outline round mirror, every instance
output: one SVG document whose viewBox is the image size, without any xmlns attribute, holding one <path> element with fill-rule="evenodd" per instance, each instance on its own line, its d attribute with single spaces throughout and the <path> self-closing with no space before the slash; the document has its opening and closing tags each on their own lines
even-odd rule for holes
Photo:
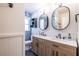
<svg viewBox="0 0 79 59">
<path fill-rule="evenodd" d="M 39 27 L 42 31 L 43 30 L 47 29 L 48 25 L 48 16 L 44 14 L 42 14 L 39 18 Z"/>
<path fill-rule="evenodd" d="M 69 8 L 65 6 L 61 6 L 61 7 L 56 8 L 54 12 L 53 11 L 52 20 L 52 25 L 54 29 L 59 30 L 63 30 L 67 28 L 70 22 L 70 12 Z"/>
</svg>

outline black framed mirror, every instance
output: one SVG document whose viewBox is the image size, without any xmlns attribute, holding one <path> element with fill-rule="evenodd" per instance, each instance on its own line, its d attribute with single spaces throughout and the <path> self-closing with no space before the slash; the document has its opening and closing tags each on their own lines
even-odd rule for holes
<svg viewBox="0 0 79 59">
<path fill-rule="evenodd" d="M 46 30 L 48 26 L 48 16 L 46 14 L 42 14 L 39 18 L 39 28 L 42 30 Z"/>
<path fill-rule="evenodd" d="M 67 28 L 69 26 L 70 22 L 70 9 L 68 7 L 64 6 L 59 6 L 61 7 L 56 8 L 52 15 L 52 22 L 51 20 L 52 24 L 52 27 L 57 30 L 63 30 Z"/>
</svg>

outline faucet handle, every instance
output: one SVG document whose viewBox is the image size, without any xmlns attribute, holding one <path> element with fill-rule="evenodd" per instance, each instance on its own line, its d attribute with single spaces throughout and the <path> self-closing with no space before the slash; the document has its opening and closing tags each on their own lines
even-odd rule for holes
<svg viewBox="0 0 79 59">
<path fill-rule="evenodd" d="M 69 32 L 68 37 L 68 39 L 71 39 L 71 34 Z"/>
<path fill-rule="evenodd" d="M 58 36 L 55 37 L 58 38 Z"/>
<path fill-rule="evenodd" d="M 59 33 L 58 35 L 61 40 L 61 34 Z"/>
<path fill-rule="evenodd" d="M 66 37 L 63 37 L 64 40 Z"/>
</svg>

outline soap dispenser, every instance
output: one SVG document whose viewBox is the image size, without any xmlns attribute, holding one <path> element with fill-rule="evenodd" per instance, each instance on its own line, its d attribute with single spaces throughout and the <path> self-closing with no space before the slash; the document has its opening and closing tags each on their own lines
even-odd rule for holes
<svg viewBox="0 0 79 59">
<path fill-rule="evenodd" d="M 68 37 L 68 39 L 71 39 L 71 34 L 69 32 Z"/>
</svg>

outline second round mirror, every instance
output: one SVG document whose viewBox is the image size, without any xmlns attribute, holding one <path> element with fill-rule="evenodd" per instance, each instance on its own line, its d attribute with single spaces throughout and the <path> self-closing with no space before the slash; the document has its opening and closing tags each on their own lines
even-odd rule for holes
<svg viewBox="0 0 79 59">
<path fill-rule="evenodd" d="M 53 11 L 52 20 L 52 25 L 54 29 L 58 30 L 62 30 L 67 28 L 70 22 L 70 12 L 69 8 L 65 6 L 61 6 L 61 7 L 56 8 L 54 12 Z"/>
</svg>

